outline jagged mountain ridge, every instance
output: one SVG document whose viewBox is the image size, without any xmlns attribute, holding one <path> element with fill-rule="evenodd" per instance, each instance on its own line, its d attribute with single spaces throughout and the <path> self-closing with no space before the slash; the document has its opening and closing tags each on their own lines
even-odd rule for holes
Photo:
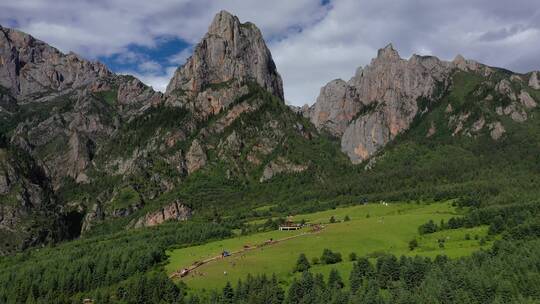
<svg viewBox="0 0 540 304">
<path fill-rule="evenodd" d="M 498 77 L 497 68 L 492 68 L 464 58 L 459 55 L 451 62 L 442 61 L 435 57 L 414 55 L 408 60 L 402 59 L 390 43 L 384 48 L 379 50 L 376 58 L 366 68 L 359 68 L 354 76 L 348 82 L 338 79 L 332 81 L 322 88 L 316 102 L 304 112 L 316 126 L 341 139 L 341 150 L 349 156 L 353 163 L 359 163 L 368 159 L 379 151 L 397 136 L 408 129 L 415 118 L 428 110 L 423 103 L 440 100 L 452 84 L 452 78 L 456 71 L 472 72 L 488 79 Z M 497 80 L 502 82 L 491 85 L 498 92 L 509 97 L 514 101 L 518 100 L 525 108 L 529 109 L 537 105 L 526 90 L 513 93 L 508 81 L 514 80 L 524 82 L 528 78 L 530 88 L 535 89 L 537 71 L 526 75 L 511 74 L 505 81 L 504 77 Z M 506 108 L 505 114 L 523 117 L 520 110 L 514 108 Z M 493 121 L 490 128 L 500 133 L 500 122 Z M 460 113 L 461 116 L 452 120 L 463 120 L 467 113 Z M 485 124 L 479 120 L 478 125 Z"/>
<path fill-rule="evenodd" d="M 177 70 L 165 94 L 155 92 L 134 77 L 113 74 L 101 64 L 87 61 L 74 54 L 66 55 L 25 33 L 3 28 L 1 61 L 10 63 L 1 67 L 2 108 L 0 115 L 5 154 L 20 149 L 38 164 L 48 182 L 43 190 L 50 194 L 49 209 L 59 220 L 29 244 L 21 236 L 22 223 L 35 223 L 35 217 L 40 217 L 38 197 L 30 197 L 25 204 L 22 199 L 26 190 L 15 186 L 7 158 L 2 160 L 2 199 L 11 198 L 29 206 L 23 213 L 16 204 L 2 207 L 2 214 L 12 214 L 11 218 L 1 217 L 0 230 L 15 237 L 1 246 L 14 250 L 52 239 L 57 240 L 65 238 L 61 233 L 52 232 L 74 226 L 83 232 L 98 228 L 102 222 L 127 219 L 122 227 L 137 227 L 157 224 L 170 219 L 184 220 L 189 217 L 178 213 L 190 215 L 192 210 L 176 198 L 159 198 L 165 194 L 175 192 L 195 173 L 204 169 L 211 172 L 224 165 L 230 167 L 226 171 L 227 179 L 248 179 L 254 182 L 267 181 L 280 174 L 305 171 L 309 166 L 288 159 L 278 152 L 290 136 L 309 140 L 317 131 L 306 126 L 284 105 L 281 79 L 260 32 L 254 24 L 241 24 L 237 17 L 223 11 L 217 14 L 202 41 L 196 46 L 193 56 Z M 250 115 L 265 117 L 264 121 L 252 121 Z M 68 222 L 67 214 L 75 215 L 75 223 Z"/>
<path fill-rule="evenodd" d="M 33 185 L 23 182 L 24 187 L 15 187 L 13 175 L 6 174 L 14 164 L 3 159 L 0 164 L 2 199 L 13 198 L 14 204 L 2 204 L 2 214 L 15 214 L 0 223 L 0 231 L 13 238 L 7 252 L 50 240 L 59 240 L 78 236 L 67 232 L 70 228 L 85 233 L 105 233 L 121 229 L 156 225 L 168 220 L 183 220 L 206 213 L 224 203 L 230 211 L 252 202 L 267 203 L 280 199 L 279 203 L 329 199 L 323 192 L 335 193 L 345 199 L 350 194 L 379 196 L 362 184 L 377 179 L 363 173 L 388 165 L 377 161 L 377 152 L 384 158 L 388 144 L 400 145 L 399 135 L 422 132 L 422 139 L 474 137 L 503 141 L 507 130 L 533 116 L 538 101 L 536 73 L 515 76 L 459 57 L 451 64 L 432 57 L 413 56 L 409 61 L 401 59 L 391 45 L 381 50 L 370 66 L 359 70 L 350 82 L 336 80 L 324 88 L 319 101 L 310 110 L 312 124 L 284 105 L 281 79 L 259 30 L 252 23 L 243 24 L 228 12 L 219 12 L 189 60 L 177 70 L 165 94 L 155 92 L 133 77 L 93 72 L 77 81 L 51 84 L 46 91 L 40 83 L 32 94 L 21 94 L 9 87 L 0 87 L 2 133 L 6 154 L 22 151 L 44 172 L 46 182 L 35 184 L 50 197 L 44 205 L 26 194 Z M 319 133 L 315 127 L 341 138 L 341 148 L 355 164 L 370 158 L 368 165 L 355 168 L 339 151 L 339 144 Z M 49 228 L 27 234 L 21 233 L 24 222 L 34 226 L 42 218 L 51 219 Z M 449 107 L 441 119 L 431 114 L 442 104 Z M 448 101 L 444 98 L 465 89 L 473 91 Z M 38 70 L 49 61 L 40 59 L 33 63 Z M 422 130 L 427 118 L 433 128 Z M 33 206 L 46 205 L 46 214 Z M 390 150 L 387 159 L 392 160 L 396 153 Z M 29 206 L 23 213 L 17 204 Z M 53 74 L 63 75 L 64 66 Z M 422 128 L 413 128 L 420 119 Z M 76 64 L 92 67 L 91 63 Z M 72 79 L 64 76 L 55 79 Z"/>
</svg>

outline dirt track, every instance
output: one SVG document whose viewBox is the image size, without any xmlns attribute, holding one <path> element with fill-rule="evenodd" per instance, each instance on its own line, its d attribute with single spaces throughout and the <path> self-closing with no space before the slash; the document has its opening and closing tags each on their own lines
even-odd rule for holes
<svg viewBox="0 0 540 304">
<path fill-rule="evenodd" d="M 276 240 L 269 241 L 253 246 L 245 247 L 239 251 L 230 252 L 230 256 L 236 255 L 245 252 L 263 247 L 270 246 L 292 239 L 302 236 L 314 234 L 321 232 L 325 227 L 323 226 L 318 226 L 312 227 L 310 231 Z M 219 260 L 225 258 L 221 254 L 213 257 L 206 259 L 202 261 L 197 261 L 187 267 L 182 268 L 172 273 L 168 278 L 181 278 L 186 276 L 194 270 L 200 267 L 213 261 Z"/>
</svg>

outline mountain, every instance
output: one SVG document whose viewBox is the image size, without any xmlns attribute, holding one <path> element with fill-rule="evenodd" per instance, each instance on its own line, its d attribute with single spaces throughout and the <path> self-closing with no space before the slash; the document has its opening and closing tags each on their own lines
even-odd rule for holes
<svg viewBox="0 0 540 304">
<path fill-rule="evenodd" d="M 259 29 L 252 23 L 241 23 L 237 17 L 221 10 L 185 64 L 177 69 L 164 94 L 154 91 L 132 76 L 116 75 L 100 63 L 87 61 L 74 54 L 64 54 L 47 44 L 19 31 L 3 28 L 0 76 L 0 121 L 2 149 L 0 184 L 1 209 L 0 230 L 6 241 L 0 245 L 5 253 L 39 244 L 145 226 L 153 226 L 167 221 L 209 216 L 217 210 L 245 208 L 269 201 L 306 207 L 318 200 L 345 201 L 354 198 L 370 199 L 408 196 L 414 191 L 397 179 L 383 194 L 380 187 L 400 175 L 388 169 L 405 161 L 401 149 L 413 142 L 416 150 L 419 143 L 451 142 L 452 147 L 465 145 L 466 137 L 483 144 L 488 137 L 490 147 L 512 142 L 511 136 L 521 136 L 515 126 L 534 118 L 539 100 L 537 72 L 517 74 L 458 57 L 452 62 L 441 61 L 435 57 L 414 55 L 408 60 L 402 59 L 391 44 L 380 50 L 369 66 L 359 69 L 350 81 L 334 80 L 323 87 L 316 103 L 309 108 L 292 109 L 284 104 L 282 81 Z M 438 158 L 440 151 L 430 156 L 417 152 L 418 164 Z M 449 181 L 467 180 L 467 171 Z M 430 196 L 442 191 L 431 187 Z M 466 154 L 456 153 L 455 159 L 463 159 Z M 366 171 L 362 171 L 352 164 L 360 164 Z"/>
<path fill-rule="evenodd" d="M 240 23 L 238 18 L 225 11 L 221 11 L 216 15 L 207 32 L 195 49 L 192 55 L 183 66 L 176 71 L 167 88 L 167 94 L 177 91 L 185 92 L 189 95 L 200 93 L 212 85 L 226 84 L 231 85 L 232 80 L 239 83 L 247 81 L 255 81 L 260 86 L 274 95 L 283 100 L 283 90 L 281 77 L 278 73 L 274 62 L 259 29 L 252 23 Z"/>
<path fill-rule="evenodd" d="M 190 217 L 193 209 L 200 213 L 208 212 L 199 197 L 203 190 L 193 193 L 197 187 L 210 187 L 198 179 L 201 174 L 218 178 L 217 187 L 224 183 L 237 185 L 247 184 L 258 186 L 281 174 L 303 172 L 315 166 L 313 160 L 300 158 L 297 151 L 307 149 L 314 154 L 318 153 L 312 139 L 318 138 L 317 131 L 304 119 L 289 110 L 283 101 L 282 81 L 259 29 L 251 23 L 240 23 L 237 17 L 223 11 L 216 15 L 208 31 L 185 64 L 178 68 L 165 94 L 157 93 L 132 76 L 116 75 L 100 63 L 87 61 L 74 54 L 65 54 L 31 36 L 15 30 L 2 28 L 2 48 L 0 74 L 2 108 L 0 114 L 3 144 L 1 199 L 12 203 L 2 205 L 0 232 L 8 236 L 2 246 L 7 252 L 46 242 L 63 240 L 85 234 L 159 224 L 169 219 L 184 220 Z M 15 167 L 24 165 L 12 156 L 22 152 L 39 175 L 33 177 Z"/>
<path fill-rule="evenodd" d="M 378 259 L 376 268 L 364 257 L 352 266 L 360 292 L 350 295 L 336 272 L 332 272 L 334 285 L 305 273 L 300 280 L 291 282 L 288 302 L 305 292 L 299 287 L 316 285 L 337 288 L 335 299 L 384 302 L 431 303 L 437 298 L 449 303 L 477 300 L 472 302 L 526 302 L 537 289 L 536 268 L 538 243 L 540 180 L 540 85 L 538 72 L 520 74 L 457 57 L 451 62 L 417 54 L 405 61 L 391 44 L 379 50 L 376 57 L 348 81 L 334 80 L 324 86 L 314 106 L 293 109 L 284 103 L 282 81 L 260 31 L 251 23 L 243 23 L 228 12 L 220 11 L 186 63 L 178 68 L 163 95 L 131 76 L 115 74 L 98 62 L 91 62 L 73 54 L 65 54 L 25 33 L 2 27 L 0 41 L 0 256 L 0 293 L 1 303 L 72 303 L 94 298 L 96 303 L 182 301 L 187 290 L 185 284 L 174 285 L 163 272 L 172 249 L 247 234 L 266 233 L 288 215 L 305 214 L 368 202 L 398 202 L 414 211 L 434 207 L 424 202 L 449 201 L 456 212 L 448 222 L 429 222 L 418 228 L 441 232 L 415 241 L 444 250 L 443 234 L 468 231 L 485 234 L 494 248 L 458 259 L 395 258 L 376 250 L 367 257 Z M 260 285 L 271 294 L 287 281 L 248 278 L 243 286 L 262 300 Z M 396 209 L 401 222 L 418 222 L 415 215 Z M 365 221 L 384 225 L 384 218 L 367 212 Z M 518 276 L 505 276 L 523 257 Z M 223 295 L 231 296 L 231 285 L 224 287 Z M 276 301 L 281 303 L 285 294 L 277 292 Z M 224 300 L 209 290 L 209 297 Z M 464 242 L 477 242 L 467 235 Z"/>
<path fill-rule="evenodd" d="M 379 50 L 376 58 L 366 68 L 359 68 L 354 77 L 347 82 L 340 79 L 334 80 L 323 87 L 317 101 L 308 111 L 309 119 L 319 130 L 324 130 L 341 139 L 341 150 L 348 155 L 353 163 L 361 163 L 374 155 L 400 134 L 408 130 L 415 119 L 419 119 L 429 111 L 429 104 L 440 100 L 449 91 L 455 90 L 456 75 L 473 74 L 476 80 L 482 78 L 482 86 L 477 93 L 489 100 L 509 99 L 508 105 L 490 108 L 500 116 L 509 115 L 514 120 L 520 122 L 527 119 L 527 112 L 537 106 L 528 89 L 534 89 L 537 81 L 537 72 L 521 75 L 486 66 L 459 56 L 452 62 L 442 61 L 435 57 L 414 55 L 408 60 L 402 59 L 391 44 Z M 496 117 L 472 117 L 469 111 L 452 111 L 452 103 L 448 109 L 448 124 L 454 128 L 453 135 L 460 133 L 471 134 L 480 132 L 484 127 L 491 130 L 494 140 L 498 139 L 504 131 L 504 127 Z M 429 135 L 437 131 L 434 127 Z M 472 126 L 464 129 L 468 123 Z"/>
</svg>

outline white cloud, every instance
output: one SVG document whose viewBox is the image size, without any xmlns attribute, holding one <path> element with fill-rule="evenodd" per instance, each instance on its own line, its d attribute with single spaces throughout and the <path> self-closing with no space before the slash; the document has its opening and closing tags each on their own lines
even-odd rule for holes
<svg viewBox="0 0 540 304">
<path fill-rule="evenodd" d="M 163 73 L 159 72 L 154 72 L 140 73 L 135 71 L 129 70 L 123 71 L 118 74 L 121 74 L 131 75 L 136 77 L 146 84 L 152 87 L 155 91 L 165 92 L 166 88 L 176 69 L 176 67 L 167 67 Z"/>
<path fill-rule="evenodd" d="M 189 56 L 190 57 L 192 53 L 192 48 L 187 48 L 185 49 L 184 49 L 178 53 L 173 55 L 168 58 L 168 62 L 172 64 L 181 65 L 185 63 Z"/>
<path fill-rule="evenodd" d="M 330 6 L 323 7 L 319 0 L 250 0 L 108 0 L 21 0 L 0 2 L 0 23 L 6 24 L 15 19 L 17 27 L 65 51 L 74 51 L 92 59 L 115 54 L 118 61 L 138 67 L 140 78 L 157 89 L 163 90 L 175 66 L 182 64 L 190 54 L 190 50 L 181 50 L 158 69 L 152 59 L 129 51 L 128 46 L 133 44 L 155 48 L 160 37 L 177 37 L 193 45 L 200 40 L 216 12 L 225 9 L 238 16 L 243 22 L 250 21 L 258 25 L 266 38 L 284 82 L 286 99 L 297 105 L 314 102 L 322 85 L 337 77 L 347 79 L 353 75 L 357 67 L 367 65 L 378 49 L 391 41 L 404 58 L 414 53 L 431 54 L 449 60 L 459 53 L 487 64 L 523 71 L 540 69 L 540 58 L 537 54 L 540 43 L 540 7 L 537 0 L 519 0 L 514 2 L 506 0 L 416 0 L 403 1 L 387 0 L 332 0 Z"/>
<path fill-rule="evenodd" d="M 523 72 L 540 68 L 540 57 L 534 56 L 540 43 L 540 7 L 536 0 L 521 0 L 519 5 L 506 0 L 479 0 L 475 1 L 461 0 L 417 0 L 405 1 L 383 0 L 372 1 L 364 0 L 337 0 L 332 2 L 333 9 L 321 21 L 286 39 L 271 43 L 270 47 L 283 78 L 286 98 L 296 105 L 314 102 L 319 92 L 320 87 L 335 78 L 349 79 L 354 73 L 357 67 L 366 65 L 377 53 L 377 49 L 383 47 L 389 42 L 393 43 L 403 57 L 408 58 L 414 53 L 439 56 L 441 59 L 450 60 L 460 53 L 467 57 L 490 65 L 501 66 Z M 489 42 L 481 38 L 490 31 L 503 32 L 503 36 L 491 35 Z"/>
<path fill-rule="evenodd" d="M 138 66 L 139 70 L 143 71 L 144 72 L 151 72 L 155 73 L 161 71 L 162 68 L 160 64 L 154 61 L 150 60 L 149 61 L 145 61 L 141 62 Z"/>
</svg>

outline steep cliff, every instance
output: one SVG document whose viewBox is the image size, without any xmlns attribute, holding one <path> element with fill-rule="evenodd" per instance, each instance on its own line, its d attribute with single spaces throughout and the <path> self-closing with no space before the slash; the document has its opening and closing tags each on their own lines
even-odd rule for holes
<svg viewBox="0 0 540 304">
<path fill-rule="evenodd" d="M 283 92 L 282 81 L 260 31 L 253 23 L 240 23 L 238 18 L 225 11 L 221 11 L 215 17 L 205 35 L 195 48 L 193 54 L 184 65 L 178 68 L 167 87 L 167 94 L 172 95 L 180 99 L 179 103 L 188 104 L 204 116 L 216 114 L 238 97 L 246 93 L 245 82 L 253 81 L 272 94 L 283 100 Z"/>
<path fill-rule="evenodd" d="M 371 157 L 399 135 L 409 129 L 414 120 L 420 117 L 430 110 L 430 105 L 439 101 L 444 95 L 453 90 L 452 86 L 456 72 L 469 73 L 485 80 L 484 87 L 499 92 L 497 98 L 510 98 L 512 103 L 496 111 L 502 115 L 510 115 L 514 121 L 524 121 L 527 115 L 523 107 L 530 109 L 537 105 L 527 91 L 517 89 L 510 82 L 516 83 L 521 76 L 516 74 L 505 76 L 498 70 L 458 56 L 451 62 L 442 61 L 435 57 L 414 55 L 408 60 L 402 59 L 391 44 L 378 51 L 378 55 L 367 67 L 358 69 L 355 76 L 348 81 L 334 80 L 321 89 L 321 93 L 316 102 L 308 111 L 311 122 L 320 130 L 324 130 L 341 139 L 341 150 L 349 156 L 353 163 L 359 163 Z M 460 116 L 453 115 L 448 116 L 448 123 L 455 126 L 455 134 L 459 134 L 469 114 L 460 112 Z M 486 123 L 479 120 L 473 129 L 479 129 L 488 124 L 496 137 L 504 130 L 496 121 Z M 531 73 L 528 81 L 531 88 L 536 86 L 536 73 Z M 430 132 L 436 132 L 435 126 Z"/>
<path fill-rule="evenodd" d="M 134 77 L 113 74 L 101 64 L 85 60 L 74 54 L 64 54 L 43 42 L 16 30 L 1 28 L 0 79 L 0 127 L 5 140 L 13 147 L 25 152 L 32 161 L 38 163 L 51 198 L 47 205 L 59 220 L 53 224 L 59 231 L 54 240 L 71 238 L 70 226 L 78 229 L 77 233 L 158 224 L 168 219 L 175 201 L 174 195 L 202 186 L 196 177 L 222 175 L 226 180 L 259 183 L 263 174 L 265 182 L 276 176 L 307 169 L 303 161 L 287 159 L 284 147 L 291 138 L 310 138 L 314 131 L 302 122 L 284 105 L 282 82 L 260 31 L 253 23 L 241 23 L 237 17 L 223 11 L 216 15 L 208 30 L 185 65 L 178 68 L 168 87 L 166 94 L 157 93 Z M 26 213 L 16 204 L 2 209 L 3 215 L 11 214 L 9 230 L 22 237 L 23 221 L 36 222 L 42 220 L 37 208 L 40 202 L 36 193 Z M 197 210 L 203 203 L 197 201 L 197 195 L 189 194 L 186 199 Z M 38 238 L 34 244 L 54 239 Z M 182 212 L 181 220 L 192 214 Z M 272 161 L 279 158 L 282 168 Z M 11 178 L 2 179 L 2 185 L 6 184 Z M 270 175 L 264 168 L 274 169 Z M 14 242 L 13 248 L 21 248 Z M 255 114 L 261 119 L 252 119 Z"/>
</svg>

